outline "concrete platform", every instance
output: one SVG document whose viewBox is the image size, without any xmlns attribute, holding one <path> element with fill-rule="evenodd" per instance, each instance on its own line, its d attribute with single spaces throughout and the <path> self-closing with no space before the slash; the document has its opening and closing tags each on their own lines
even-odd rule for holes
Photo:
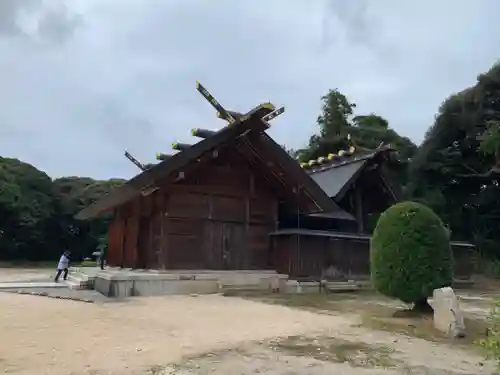
<svg viewBox="0 0 500 375">
<path fill-rule="evenodd" d="M 204 294 L 219 293 L 234 289 L 243 290 L 259 290 L 266 291 L 276 287 L 285 288 L 288 276 L 279 274 L 274 271 L 263 270 L 241 271 L 183 270 L 161 271 L 139 270 L 108 269 L 95 274 L 94 286 L 95 290 L 108 297 L 124 298 L 134 296 L 152 296 L 182 294 Z"/>
</svg>

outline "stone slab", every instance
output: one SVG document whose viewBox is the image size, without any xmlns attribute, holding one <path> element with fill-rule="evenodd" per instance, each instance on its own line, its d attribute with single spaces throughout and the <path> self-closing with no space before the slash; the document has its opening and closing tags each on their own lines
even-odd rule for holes
<svg viewBox="0 0 500 375">
<path fill-rule="evenodd" d="M 460 308 L 457 296 L 451 287 L 442 287 L 444 288 L 435 289 L 433 293 L 434 324 L 435 328 L 452 337 L 465 337 L 465 327 L 463 313 Z"/>
<path fill-rule="evenodd" d="M 66 283 L 62 282 L 57 283 L 53 282 L 4 282 L 0 283 L 0 289 L 31 288 L 67 288 L 68 286 Z"/>
</svg>

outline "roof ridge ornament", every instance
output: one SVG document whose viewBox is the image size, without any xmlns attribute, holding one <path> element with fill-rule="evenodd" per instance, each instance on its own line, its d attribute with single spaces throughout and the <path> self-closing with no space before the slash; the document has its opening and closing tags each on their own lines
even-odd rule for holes
<svg viewBox="0 0 500 375">
<path fill-rule="evenodd" d="M 217 117 L 222 119 L 228 122 L 230 127 L 237 121 L 243 122 L 250 118 L 249 113 L 245 114 L 233 111 L 226 110 L 214 96 L 197 80 L 196 85 L 197 91 L 201 93 L 204 98 L 212 105 L 217 112 Z M 266 102 L 268 103 L 263 103 L 259 106 L 266 111 L 261 120 L 267 124 L 267 123 L 285 112 L 285 107 L 281 107 L 277 109 L 271 102 Z"/>
</svg>

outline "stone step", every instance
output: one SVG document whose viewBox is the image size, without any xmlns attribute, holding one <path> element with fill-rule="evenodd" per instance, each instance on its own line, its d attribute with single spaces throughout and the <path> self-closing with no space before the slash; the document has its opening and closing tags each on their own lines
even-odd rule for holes
<svg viewBox="0 0 500 375">
<path fill-rule="evenodd" d="M 70 289 L 75 290 L 91 289 L 93 285 L 93 280 L 90 279 L 88 275 L 81 273 L 77 272 L 73 272 L 68 275 L 68 278 L 67 283 Z"/>
<path fill-rule="evenodd" d="M 331 292 L 348 292 L 357 291 L 361 289 L 360 285 L 343 283 L 341 284 L 332 283 L 328 283 L 324 285 L 326 289 L 327 290 Z"/>
<path fill-rule="evenodd" d="M 86 284 L 84 283 L 77 282 L 72 280 L 66 280 L 64 282 L 69 289 L 74 290 L 81 290 L 88 289 Z"/>
<path fill-rule="evenodd" d="M 89 281 L 89 277 L 86 275 L 85 274 L 81 274 L 77 273 L 78 274 L 70 274 L 68 275 L 68 279 L 73 280 L 77 282 L 87 282 Z"/>
</svg>

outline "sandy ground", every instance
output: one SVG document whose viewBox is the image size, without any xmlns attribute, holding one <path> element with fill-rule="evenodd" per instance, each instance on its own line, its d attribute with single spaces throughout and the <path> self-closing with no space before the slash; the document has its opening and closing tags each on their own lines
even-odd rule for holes
<svg viewBox="0 0 500 375">
<path fill-rule="evenodd" d="M 55 275 L 55 271 L 57 264 L 55 264 L 54 269 L 29 269 L 7 268 L 0 268 L 0 282 L 26 281 L 37 280 L 35 281 L 44 280 L 51 280 Z"/>
<path fill-rule="evenodd" d="M 354 314 L 325 315 L 276 305 L 271 305 L 242 299 L 217 296 L 175 296 L 133 299 L 128 302 L 90 304 L 0 292 L 0 373 L 20 375 L 72 375 L 219 374 L 224 375 L 243 374 L 295 375 L 302 374 L 320 375 L 333 374 L 348 375 L 389 374 L 491 374 L 493 369 L 473 352 L 423 340 L 360 327 L 359 317 Z M 323 356 L 336 345 L 343 349 L 344 361 L 329 361 Z M 306 343 L 299 352 L 300 340 Z M 283 344 L 292 338 L 298 342 Z M 10 270 L 2 277 L 9 277 Z M 350 345 L 350 352 L 344 351 Z"/>
</svg>

